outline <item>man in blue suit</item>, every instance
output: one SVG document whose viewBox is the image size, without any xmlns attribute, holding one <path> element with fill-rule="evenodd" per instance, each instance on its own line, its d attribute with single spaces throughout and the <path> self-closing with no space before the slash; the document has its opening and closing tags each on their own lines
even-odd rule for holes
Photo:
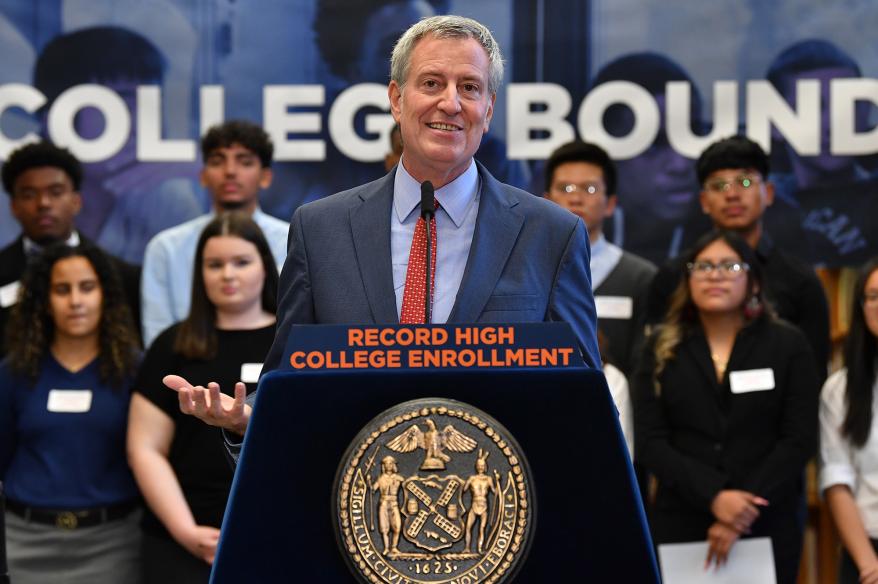
<svg viewBox="0 0 878 584">
<path fill-rule="evenodd" d="M 281 275 L 277 337 L 265 363 L 264 372 L 278 367 L 291 327 L 298 324 L 360 323 L 399 323 L 403 311 L 409 257 L 418 220 L 422 183 L 429 180 L 436 189 L 436 252 L 432 323 L 515 322 L 565 321 L 574 329 L 586 366 L 601 367 L 596 340 L 596 317 L 590 282 L 588 237 L 582 220 L 548 201 L 497 181 L 473 157 L 492 118 L 496 93 L 503 76 L 503 63 L 498 45 L 487 28 L 473 20 L 455 16 L 440 16 L 419 21 L 405 32 L 393 50 L 388 92 L 393 116 L 400 126 L 405 150 L 400 163 L 384 178 L 300 207 L 291 219 L 289 253 Z M 242 435 L 250 415 L 241 383 L 234 398 L 222 397 L 217 387 L 193 388 L 179 377 L 169 377 L 165 384 L 180 391 L 181 410 Z"/>
</svg>

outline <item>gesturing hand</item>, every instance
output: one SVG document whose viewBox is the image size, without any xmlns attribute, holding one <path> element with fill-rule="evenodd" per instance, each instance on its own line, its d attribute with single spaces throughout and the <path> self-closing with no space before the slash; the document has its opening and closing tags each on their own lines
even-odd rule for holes
<svg viewBox="0 0 878 584">
<path fill-rule="evenodd" d="M 222 428 L 241 435 L 245 433 L 251 412 L 250 406 L 245 404 L 246 392 L 246 385 L 241 382 L 235 383 L 234 398 L 222 393 L 218 384 L 213 382 L 209 383 L 207 387 L 199 386 L 193 386 L 183 377 L 176 375 L 168 375 L 163 378 L 163 383 L 171 389 L 177 391 L 181 412 L 194 416 L 208 424 Z"/>
</svg>

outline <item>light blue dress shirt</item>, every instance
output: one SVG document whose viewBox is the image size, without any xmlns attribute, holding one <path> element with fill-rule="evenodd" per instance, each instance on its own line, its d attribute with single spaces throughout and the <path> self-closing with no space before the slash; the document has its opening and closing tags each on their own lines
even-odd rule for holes
<svg viewBox="0 0 878 584">
<path fill-rule="evenodd" d="M 141 277 L 141 310 L 144 343 L 146 347 L 165 329 L 188 316 L 191 299 L 192 277 L 197 243 L 202 231 L 213 218 L 215 214 L 207 214 L 160 232 L 151 239 L 146 248 Z M 265 213 L 257 208 L 251 216 L 264 233 L 279 271 L 286 259 L 289 224 Z"/>
<path fill-rule="evenodd" d="M 590 266 L 592 278 L 592 290 L 597 289 L 615 268 L 618 264 L 621 258 L 623 253 L 622 249 L 606 240 L 602 233 L 596 242 L 591 245 L 591 251 Z"/>
<path fill-rule="evenodd" d="M 436 264 L 432 318 L 433 323 L 445 323 L 451 313 L 465 270 L 475 228 L 480 196 L 480 180 L 475 162 L 471 161 L 469 168 L 452 182 L 435 191 L 435 196 L 440 206 L 436 214 Z M 420 216 L 420 184 L 404 169 L 404 155 L 394 178 L 394 197 L 391 212 L 391 249 L 394 287 L 396 299 L 397 315 L 401 313 L 410 250 L 416 222 Z"/>
</svg>

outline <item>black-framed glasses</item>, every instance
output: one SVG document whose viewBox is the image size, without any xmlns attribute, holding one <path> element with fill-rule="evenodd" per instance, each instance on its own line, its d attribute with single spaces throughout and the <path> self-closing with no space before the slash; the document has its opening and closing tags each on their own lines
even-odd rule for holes
<svg viewBox="0 0 878 584">
<path fill-rule="evenodd" d="M 715 273 L 722 278 L 731 279 L 749 271 L 750 267 L 746 262 L 724 261 L 717 263 L 706 261 L 697 261 L 687 263 L 686 267 L 690 275 L 697 278 L 706 278 Z"/>
<path fill-rule="evenodd" d="M 748 190 L 758 185 L 760 181 L 758 177 L 750 175 L 741 175 L 731 180 L 721 179 L 708 180 L 705 184 L 705 189 L 710 192 L 721 193 L 729 191 L 734 185 L 743 190 Z"/>
</svg>

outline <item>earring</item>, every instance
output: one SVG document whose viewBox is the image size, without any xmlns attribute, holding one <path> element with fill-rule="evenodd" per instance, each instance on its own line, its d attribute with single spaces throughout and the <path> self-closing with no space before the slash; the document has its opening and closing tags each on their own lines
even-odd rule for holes
<svg viewBox="0 0 878 584">
<path fill-rule="evenodd" d="M 744 316 L 749 320 L 753 320 L 761 316 L 763 310 L 763 306 L 757 295 L 752 294 L 744 306 Z"/>
</svg>

